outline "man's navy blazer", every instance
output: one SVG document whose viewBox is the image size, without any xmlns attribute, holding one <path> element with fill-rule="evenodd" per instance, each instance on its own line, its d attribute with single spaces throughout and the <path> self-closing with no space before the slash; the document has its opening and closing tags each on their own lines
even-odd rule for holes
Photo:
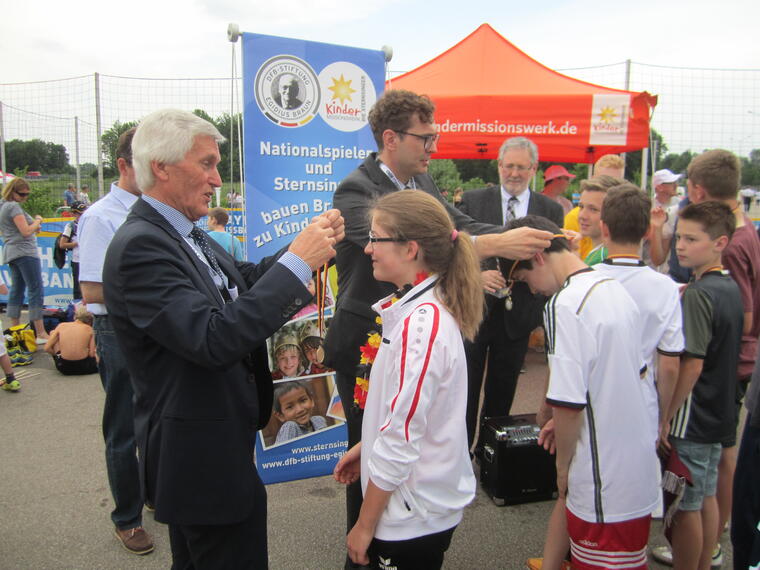
<svg viewBox="0 0 760 570">
<path fill-rule="evenodd" d="M 135 430 L 139 455 L 140 477 L 147 499 L 156 506 L 155 520 L 175 524 L 231 524 L 246 519 L 258 505 L 254 505 L 254 487 L 259 483 L 253 460 L 254 438 L 257 430 L 268 421 L 272 404 L 272 384 L 264 341 L 313 297 L 289 269 L 275 261 L 281 252 L 256 264 L 235 261 L 213 240 L 209 240 L 221 267 L 240 294 L 236 301 L 225 304 L 207 269 L 191 247 L 150 204 L 139 199 L 107 249 L 103 275 L 104 295 L 110 319 L 127 362 L 135 393 Z"/>
</svg>

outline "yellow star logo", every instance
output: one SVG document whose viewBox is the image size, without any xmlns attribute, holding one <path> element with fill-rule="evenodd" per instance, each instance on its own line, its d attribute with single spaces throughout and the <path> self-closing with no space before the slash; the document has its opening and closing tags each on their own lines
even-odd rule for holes
<svg viewBox="0 0 760 570">
<path fill-rule="evenodd" d="M 600 112 L 600 118 L 601 122 L 608 124 L 613 122 L 619 115 L 614 108 L 610 107 L 603 107 Z"/>
<path fill-rule="evenodd" d="M 339 99 L 342 104 L 347 100 L 352 101 L 351 94 L 356 92 L 356 90 L 351 88 L 352 80 L 345 80 L 342 73 L 339 79 L 333 78 L 332 77 L 333 85 L 327 88 L 333 92 L 332 100 Z"/>
</svg>

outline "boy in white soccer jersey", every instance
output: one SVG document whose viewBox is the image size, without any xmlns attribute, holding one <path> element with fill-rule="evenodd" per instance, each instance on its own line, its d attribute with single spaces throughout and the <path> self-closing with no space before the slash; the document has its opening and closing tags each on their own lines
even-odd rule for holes
<svg viewBox="0 0 760 570">
<path fill-rule="evenodd" d="M 544 319 L 547 338 L 550 375 L 546 401 L 553 409 L 557 462 L 557 483 L 560 499 L 566 506 L 567 525 L 574 568 L 646 568 L 646 548 L 652 511 L 658 499 L 657 459 L 651 430 L 641 428 L 650 424 L 645 383 L 641 377 L 643 366 L 641 354 L 641 318 L 635 303 L 623 286 L 614 279 L 591 269 L 572 253 L 566 239 L 555 236 L 549 248 L 513 265 L 513 277 L 527 282 L 532 291 L 553 297 L 546 304 Z M 543 218 L 527 216 L 511 223 L 510 228 L 526 226 L 559 233 L 557 226 Z"/>
<path fill-rule="evenodd" d="M 673 392 L 678 375 L 680 356 L 684 349 L 681 306 L 678 287 L 673 280 L 645 265 L 639 255 L 641 243 L 649 228 L 650 222 L 651 201 L 637 186 L 627 183 L 610 189 L 604 199 L 601 215 L 601 234 L 608 251 L 607 259 L 593 268 L 618 280 L 635 301 L 640 313 L 642 328 L 641 348 L 643 360 L 647 367 L 646 376 L 647 400 L 651 418 L 652 441 L 656 441 Z"/>
</svg>

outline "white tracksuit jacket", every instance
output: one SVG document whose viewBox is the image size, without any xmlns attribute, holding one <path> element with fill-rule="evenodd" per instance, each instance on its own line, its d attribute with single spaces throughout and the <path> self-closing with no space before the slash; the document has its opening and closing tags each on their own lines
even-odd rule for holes
<svg viewBox="0 0 760 570">
<path fill-rule="evenodd" d="M 460 330 L 454 319 L 434 293 L 435 275 L 416 286 L 399 301 L 384 309 L 380 308 L 390 300 L 390 296 L 372 305 L 383 320 L 383 340 L 371 371 L 369 391 L 363 416 L 361 467 L 361 484 L 365 494 L 369 478 L 378 488 L 394 492 L 376 528 L 375 537 L 385 540 L 405 540 L 450 529 L 461 521 L 463 508 L 474 499 L 476 484 L 468 451 L 465 417 L 467 397 L 467 372 L 464 348 Z"/>
</svg>

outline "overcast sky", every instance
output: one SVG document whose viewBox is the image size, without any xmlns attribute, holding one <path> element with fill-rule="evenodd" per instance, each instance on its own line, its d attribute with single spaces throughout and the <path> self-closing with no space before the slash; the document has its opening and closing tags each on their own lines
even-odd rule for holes
<svg viewBox="0 0 760 570">
<path fill-rule="evenodd" d="M 631 90 L 646 90 L 661 96 L 651 125 L 663 135 L 671 153 L 722 146 L 743 155 L 760 146 L 760 44 L 756 30 L 760 17 L 760 0 L 627 1 L 545 0 L 540 2 L 423 0 L 265 0 L 133 0 L 130 4 L 96 1 L 7 0 L 3 8 L 4 28 L 0 38 L 0 84 L 38 81 L 99 74 L 146 78 L 229 78 L 231 70 L 231 45 L 226 38 L 227 23 L 234 22 L 244 31 L 373 49 L 388 45 L 395 51 L 388 69 L 396 73 L 409 71 L 447 50 L 485 22 L 535 60 L 555 70 L 614 64 L 630 59 L 645 66 L 634 66 Z M 84 162 L 96 152 L 91 83 L 84 81 L 0 87 L 0 102 L 5 102 L 5 133 L 8 138 L 38 138 L 64 143 L 73 157 L 73 116 L 82 118 L 80 137 Z M 139 84 L 112 78 L 101 85 L 105 94 L 103 114 L 105 129 L 115 120 L 135 120 L 155 105 L 210 107 L 196 84 L 186 90 L 191 102 L 175 100 L 159 102 L 162 83 Z M 574 71 L 567 74 L 598 84 L 622 88 L 626 69 L 622 65 Z M 755 72 L 677 71 L 650 65 L 694 68 L 751 69 Z M 226 106 L 212 90 L 214 113 L 220 113 Z M 510 73 L 496 61 L 490 62 L 496 72 Z M 46 114 L 28 122 L 34 112 Z"/>
<path fill-rule="evenodd" d="M 760 15 L 760 2 L 753 0 L 670 2 L 647 0 L 631 1 L 545 0 L 540 2 L 488 1 L 473 2 L 404 0 L 365 0 L 358 2 L 335 0 L 135 0 L 127 2 L 29 0 L 4 3 L 0 51 L 2 83 L 61 78 L 94 73 L 146 77 L 225 77 L 230 73 L 230 46 L 226 39 L 227 24 L 234 21 L 245 31 L 378 49 L 386 43 L 395 49 L 391 70 L 407 71 L 441 53 L 485 22 L 531 56 L 553 69 L 614 63 L 630 58 L 636 62 L 675 66 L 735 68 L 760 67 L 760 42 L 756 31 Z"/>
</svg>

